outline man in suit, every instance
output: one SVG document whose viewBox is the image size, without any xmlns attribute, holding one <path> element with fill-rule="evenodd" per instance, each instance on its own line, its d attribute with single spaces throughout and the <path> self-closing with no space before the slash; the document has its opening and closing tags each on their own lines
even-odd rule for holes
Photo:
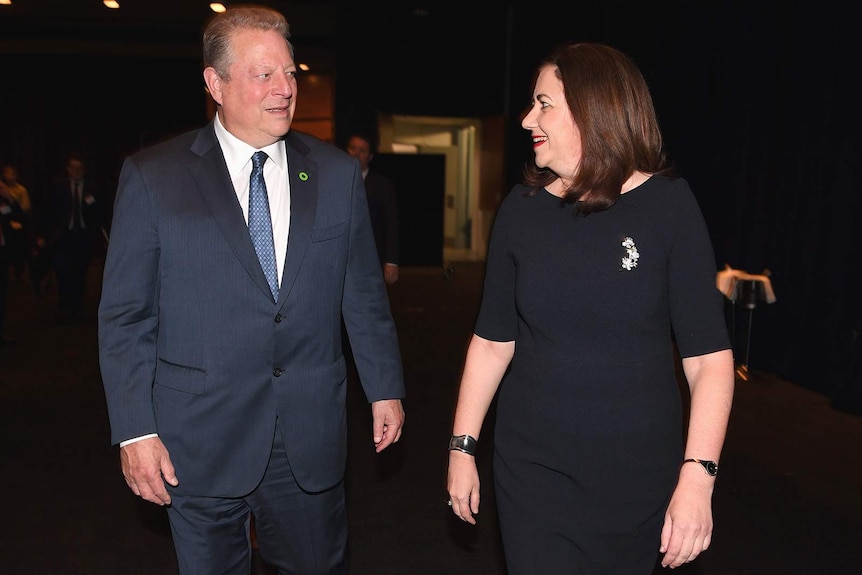
<svg viewBox="0 0 862 575">
<path fill-rule="evenodd" d="M 203 33 L 204 80 L 218 111 L 210 124 L 128 157 L 121 171 L 107 255 L 99 313 L 100 361 L 114 443 L 120 445 L 121 470 L 133 493 L 167 508 L 181 575 L 248 573 L 251 550 L 249 526 L 252 513 L 261 558 L 283 574 L 346 574 L 347 526 L 343 477 L 346 465 L 346 362 L 342 351 L 341 320 L 347 329 L 365 394 L 371 405 L 373 442 L 378 453 L 400 439 L 405 416 L 401 400 L 405 393 L 397 335 L 377 261 L 362 181 L 356 162 L 341 149 L 290 129 L 297 97 L 296 69 L 287 23 L 279 12 L 262 6 L 237 6 L 213 17 Z"/>
<path fill-rule="evenodd" d="M 58 304 L 58 319 L 82 322 L 87 272 L 92 261 L 102 228 L 103 210 L 96 184 L 86 177 L 86 168 L 82 158 L 74 153 L 68 156 L 65 166 L 65 175 L 54 180 L 49 194 L 47 210 L 48 243 L 57 284 Z"/>
<path fill-rule="evenodd" d="M 359 162 L 367 195 L 370 215 L 379 259 L 382 267 L 386 284 L 390 285 L 395 283 L 399 276 L 399 219 L 396 190 L 394 182 L 383 174 L 369 167 L 374 155 L 374 148 L 371 137 L 360 133 L 355 133 L 347 140 L 346 151 Z"/>
<path fill-rule="evenodd" d="M 14 223 L 20 221 L 24 213 L 4 183 L 0 180 L 0 347 L 15 344 L 14 338 L 5 337 L 5 321 L 10 265 L 12 261 L 13 244 L 10 239 L 14 230 Z"/>
</svg>

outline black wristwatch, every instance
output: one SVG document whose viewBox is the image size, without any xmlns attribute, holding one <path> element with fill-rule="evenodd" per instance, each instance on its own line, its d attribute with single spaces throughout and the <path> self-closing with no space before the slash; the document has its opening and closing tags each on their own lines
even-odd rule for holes
<svg viewBox="0 0 862 575">
<path fill-rule="evenodd" d="M 450 438 L 448 450 L 456 450 L 469 454 L 467 455 L 475 456 L 477 443 L 476 439 L 469 435 L 462 435 L 456 436 L 454 435 Z"/>
<path fill-rule="evenodd" d="M 682 463 L 694 462 L 701 465 L 704 469 L 708 475 L 715 477 L 718 472 L 718 464 L 714 461 L 708 460 L 704 460 L 693 458 L 687 459 Z"/>
</svg>

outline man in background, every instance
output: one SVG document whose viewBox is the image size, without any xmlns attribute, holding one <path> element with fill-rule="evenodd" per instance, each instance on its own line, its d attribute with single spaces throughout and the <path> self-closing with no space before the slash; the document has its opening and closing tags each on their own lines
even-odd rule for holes
<svg viewBox="0 0 862 575">
<path fill-rule="evenodd" d="M 87 271 L 94 256 L 103 226 L 103 211 L 100 193 L 95 182 L 87 176 L 84 160 L 75 153 L 68 155 L 65 166 L 65 174 L 54 181 L 50 190 L 45 217 L 47 221 L 47 243 L 51 254 L 57 287 L 58 301 L 58 320 L 80 322 L 84 320 L 83 307 L 86 288 Z"/>
<path fill-rule="evenodd" d="M 371 137 L 355 132 L 347 141 L 346 150 L 349 154 L 358 160 L 364 181 L 375 241 L 386 284 L 392 286 L 399 278 L 399 220 L 396 189 L 393 181 L 383 174 L 369 167 L 374 155 L 374 147 Z"/>
</svg>

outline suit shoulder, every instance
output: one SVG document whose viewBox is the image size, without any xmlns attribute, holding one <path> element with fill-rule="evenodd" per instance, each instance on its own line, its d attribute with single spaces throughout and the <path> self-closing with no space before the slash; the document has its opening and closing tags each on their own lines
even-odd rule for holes
<svg viewBox="0 0 862 575">
<path fill-rule="evenodd" d="M 313 135 L 295 130 L 291 130 L 288 135 L 287 139 L 289 144 L 301 152 L 315 159 L 315 161 L 334 162 L 342 162 L 349 164 L 355 161 L 347 152 L 330 143 L 323 140 Z"/>
<path fill-rule="evenodd" d="M 127 157 L 138 163 L 146 163 L 152 161 L 163 161 L 167 158 L 176 158 L 181 154 L 189 151 L 202 129 L 194 129 L 172 136 L 149 145 L 128 155 Z"/>
</svg>

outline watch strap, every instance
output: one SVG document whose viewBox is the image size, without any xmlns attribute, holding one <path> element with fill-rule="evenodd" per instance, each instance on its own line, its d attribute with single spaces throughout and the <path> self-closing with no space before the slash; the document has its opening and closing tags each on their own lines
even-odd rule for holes
<svg viewBox="0 0 862 575">
<path fill-rule="evenodd" d="M 692 462 L 700 464 L 704 469 L 708 475 L 715 477 L 718 472 L 718 466 L 717 462 L 710 460 L 705 460 L 694 458 L 684 459 L 683 464 Z"/>
<path fill-rule="evenodd" d="M 460 451 L 472 456 L 476 455 L 477 440 L 469 435 L 452 435 L 450 439 L 448 448 L 450 451 L 455 450 Z"/>
</svg>

